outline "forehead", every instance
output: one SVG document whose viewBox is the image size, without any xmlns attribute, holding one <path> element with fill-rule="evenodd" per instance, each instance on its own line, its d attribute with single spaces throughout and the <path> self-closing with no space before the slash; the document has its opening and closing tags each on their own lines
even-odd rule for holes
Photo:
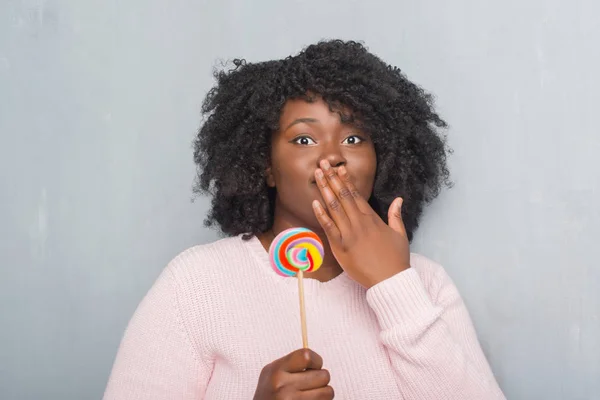
<svg viewBox="0 0 600 400">
<path fill-rule="evenodd" d="M 352 112 L 348 107 L 340 106 L 331 106 L 319 97 L 313 100 L 299 99 L 291 99 L 287 101 L 282 108 L 279 121 L 280 128 L 285 129 L 286 126 L 298 119 L 305 118 L 309 118 L 318 120 L 323 123 L 352 123 Z"/>
</svg>

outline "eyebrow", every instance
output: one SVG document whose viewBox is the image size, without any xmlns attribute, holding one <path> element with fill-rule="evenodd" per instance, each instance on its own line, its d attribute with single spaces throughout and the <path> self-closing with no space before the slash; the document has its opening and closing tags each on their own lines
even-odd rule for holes
<svg viewBox="0 0 600 400">
<path fill-rule="evenodd" d="M 300 118 L 293 121 L 293 122 L 286 127 L 284 131 L 286 131 L 293 126 L 297 124 L 304 123 L 316 123 L 320 122 L 320 121 L 314 118 Z"/>
</svg>

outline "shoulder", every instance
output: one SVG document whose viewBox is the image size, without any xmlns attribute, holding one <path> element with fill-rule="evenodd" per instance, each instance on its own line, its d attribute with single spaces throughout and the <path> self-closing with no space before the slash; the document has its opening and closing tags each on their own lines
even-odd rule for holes
<svg viewBox="0 0 600 400">
<path fill-rule="evenodd" d="M 411 267 L 415 269 L 418 272 L 421 279 L 433 279 L 431 278 L 445 269 L 438 263 L 423 255 L 416 253 L 411 253 L 410 257 Z"/>
<path fill-rule="evenodd" d="M 209 288 L 222 287 L 242 275 L 246 275 L 248 270 L 253 269 L 255 262 L 255 256 L 252 251 L 251 244 L 240 235 L 217 240 L 211 243 L 197 245 L 183 251 L 173 258 L 164 270 L 172 276 L 178 289 L 189 293 L 203 291 Z"/>
<path fill-rule="evenodd" d="M 208 321 L 218 318 L 216 311 L 224 300 L 235 294 L 235 288 L 246 285 L 251 285 L 257 262 L 252 252 L 251 244 L 243 240 L 241 235 L 215 241 L 210 243 L 194 246 L 183 251 L 173 258 L 163 271 L 163 275 L 168 277 L 171 282 L 171 290 L 181 314 L 185 316 L 186 324 L 196 324 L 193 330 L 201 330 Z"/>
<path fill-rule="evenodd" d="M 446 272 L 443 266 L 437 262 L 430 259 L 423 255 L 415 253 L 411 253 L 411 267 L 416 271 L 426 290 L 431 296 L 436 297 L 440 290 L 451 288 L 455 290 L 453 282 Z"/>
<path fill-rule="evenodd" d="M 245 251 L 245 241 L 243 240 L 241 235 L 219 239 L 209 243 L 196 245 L 185 250 L 175 256 L 171 262 L 171 264 L 181 262 L 188 262 L 196 260 L 200 257 L 207 260 L 216 260 L 224 256 L 241 251 Z"/>
<path fill-rule="evenodd" d="M 248 260 L 248 251 L 246 243 L 240 235 L 217 240 L 213 242 L 194 246 L 183 251 L 174 257 L 169 263 L 166 268 L 177 280 L 196 277 L 199 275 L 206 277 L 214 277 L 217 272 L 235 266 L 238 261 Z"/>
</svg>

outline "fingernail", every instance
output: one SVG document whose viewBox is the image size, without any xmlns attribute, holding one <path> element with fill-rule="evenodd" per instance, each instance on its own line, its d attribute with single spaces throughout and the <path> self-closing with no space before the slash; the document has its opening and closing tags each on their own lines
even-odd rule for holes
<svg viewBox="0 0 600 400">
<path fill-rule="evenodd" d="M 346 175 L 347 172 L 344 166 L 340 166 L 338 169 L 338 173 L 341 175 Z"/>
<path fill-rule="evenodd" d="M 330 164 L 327 160 L 323 160 L 321 163 L 321 167 L 325 170 L 329 170 L 330 168 Z"/>
</svg>

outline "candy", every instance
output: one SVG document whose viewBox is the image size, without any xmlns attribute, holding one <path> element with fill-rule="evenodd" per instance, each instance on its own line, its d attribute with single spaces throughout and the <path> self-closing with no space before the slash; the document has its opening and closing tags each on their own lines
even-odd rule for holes
<svg viewBox="0 0 600 400">
<path fill-rule="evenodd" d="M 278 234 L 271 244 L 269 251 L 271 265 L 277 274 L 286 277 L 295 276 L 299 271 L 308 272 L 316 271 L 321 265 L 323 261 L 324 252 L 323 245 L 319 237 L 315 233 L 308 229 L 304 228 L 290 228 Z"/>
<path fill-rule="evenodd" d="M 292 228 L 284 231 L 275 237 L 270 246 L 269 252 L 271 264 L 276 273 L 285 277 L 298 276 L 298 293 L 299 297 L 302 341 L 304 348 L 308 348 L 308 340 L 306 322 L 306 315 L 304 299 L 303 278 L 304 272 L 310 272 L 315 271 L 322 265 L 324 253 L 323 244 L 318 236 L 313 232 L 305 228 Z"/>
</svg>

